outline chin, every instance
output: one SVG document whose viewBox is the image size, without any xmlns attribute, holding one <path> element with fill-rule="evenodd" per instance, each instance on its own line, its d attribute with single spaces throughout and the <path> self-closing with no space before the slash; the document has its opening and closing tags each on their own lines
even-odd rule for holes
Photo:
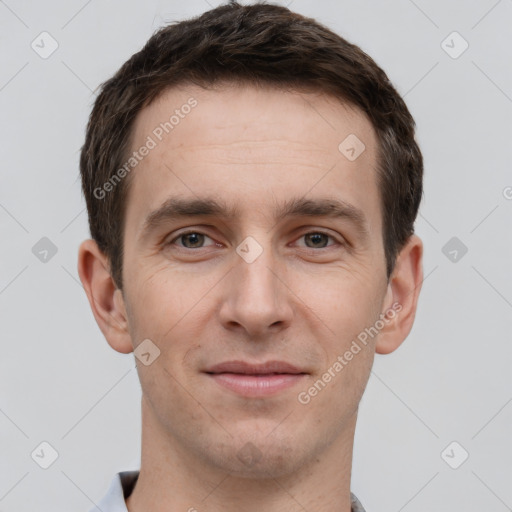
<svg viewBox="0 0 512 512">
<path fill-rule="evenodd" d="M 244 436 L 225 444 L 219 445 L 213 452 L 205 453 L 210 463 L 225 472 L 231 473 L 236 477 L 251 479 L 267 479 L 283 477 L 292 474 L 302 467 L 308 458 L 305 454 L 301 443 L 290 439 L 270 439 L 266 433 L 259 436 Z M 296 452 L 301 446 L 302 453 Z"/>
</svg>

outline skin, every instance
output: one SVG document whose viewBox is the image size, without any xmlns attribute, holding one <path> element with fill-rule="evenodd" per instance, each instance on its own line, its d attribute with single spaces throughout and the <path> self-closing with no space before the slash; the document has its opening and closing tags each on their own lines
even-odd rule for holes
<svg viewBox="0 0 512 512">
<path fill-rule="evenodd" d="M 132 146 L 138 149 L 155 128 L 193 95 L 199 104 L 138 165 L 131 176 L 124 234 L 123 291 L 116 289 L 109 272 L 109 262 L 91 239 L 80 245 L 78 270 L 96 320 L 112 349 L 127 354 L 148 338 L 160 349 L 160 356 L 147 367 L 136 358 L 142 393 L 142 456 L 140 478 L 126 505 L 129 511 L 285 511 L 349 512 L 352 453 L 358 406 L 367 383 L 375 353 L 391 353 L 404 341 L 412 327 L 423 277 L 421 240 L 414 234 L 400 253 L 389 281 L 386 277 L 379 192 L 376 181 L 376 135 L 370 122 L 361 112 L 324 95 L 225 84 L 209 91 L 194 86 L 170 89 L 137 116 Z M 307 373 L 299 384 L 264 398 L 243 397 L 222 387 L 203 372 L 208 366 L 233 359 L 263 362 L 270 360 L 288 361 Z M 186 198 L 216 197 L 239 209 L 235 218 L 204 217 L 169 220 L 142 237 L 144 218 L 171 196 Z M 309 199 L 338 198 L 363 211 L 368 237 L 361 236 L 349 219 L 302 216 L 275 220 L 272 215 L 274 205 L 301 196 Z M 297 401 L 298 394 L 314 385 L 360 334 L 396 303 L 402 305 L 400 310 L 307 405 Z M 356 134 L 367 148 L 355 161 L 348 161 L 337 146 L 350 134 Z M 235 250 L 248 235 L 254 238 L 264 251 L 249 264 Z M 255 458 L 251 463 L 236 456 L 249 449 Z M 179 238 L 188 228 L 206 237 Z M 306 234 L 320 232 L 329 235 L 311 239 Z"/>
</svg>

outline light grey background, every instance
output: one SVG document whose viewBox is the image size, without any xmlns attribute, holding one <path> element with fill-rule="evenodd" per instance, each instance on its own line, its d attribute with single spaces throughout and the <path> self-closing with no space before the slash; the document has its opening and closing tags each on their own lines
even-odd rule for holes
<svg viewBox="0 0 512 512">
<path fill-rule="evenodd" d="M 512 176 L 511 169 L 512 71 L 512 0 L 434 1 L 293 0 L 289 8 L 318 19 L 372 55 L 403 95 L 418 125 L 418 137 L 425 159 L 425 197 L 415 229 L 425 242 L 425 277 L 415 325 L 404 345 L 394 354 L 376 357 L 373 373 L 362 401 L 355 443 L 352 488 L 369 512 L 481 511 L 496 512 L 512 510 L 512 407 L 510 322 L 512 318 Z M 103 338 L 93 318 L 76 270 L 78 244 L 89 235 L 79 180 L 78 157 L 95 90 L 165 22 L 198 14 L 221 3 L 215 0 L 173 1 L 38 1 L 0 0 L 0 74 L 1 150 L 0 225 L 2 240 L 0 275 L 1 344 L 0 371 L 0 511 L 87 511 L 104 493 L 116 471 L 138 468 L 140 457 L 140 388 L 133 354 L 123 355 L 112 350 Z M 42 469 L 30 456 L 46 440 L 60 455 L 48 469 Z M 45 30 L 58 42 L 58 49 L 45 60 L 30 45 Z M 57 246 L 57 253 L 44 263 L 31 250 L 45 236 Z M 469 250 L 454 263 L 441 249 L 456 236 Z M 451 33 L 457 31 L 470 47 L 456 59 L 451 56 L 463 48 L 464 41 Z M 464 452 L 470 456 L 458 469 L 451 469 Z M 443 457 L 441 453 L 453 440 L 459 443 Z"/>
</svg>

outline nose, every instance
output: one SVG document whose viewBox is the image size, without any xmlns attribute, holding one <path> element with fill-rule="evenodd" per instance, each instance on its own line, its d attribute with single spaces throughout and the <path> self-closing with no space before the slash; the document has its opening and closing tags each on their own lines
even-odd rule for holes
<svg viewBox="0 0 512 512">
<path fill-rule="evenodd" d="M 278 264 L 272 253 L 271 248 L 266 248 L 252 263 L 236 254 L 234 266 L 224 280 L 223 299 L 219 313 L 221 323 L 227 330 L 243 330 L 247 336 L 253 338 L 264 337 L 278 332 L 289 327 L 293 316 L 293 294 L 286 285 L 286 280 L 283 266 Z"/>
</svg>

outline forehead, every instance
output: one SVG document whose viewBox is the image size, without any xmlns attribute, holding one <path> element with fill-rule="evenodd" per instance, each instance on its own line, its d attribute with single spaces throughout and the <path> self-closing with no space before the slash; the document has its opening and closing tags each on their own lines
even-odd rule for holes
<svg viewBox="0 0 512 512">
<path fill-rule="evenodd" d="M 134 124 L 131 149 L 140 153 L 143 146 L 150 148 L 131 171 L 125 227 L 141 230 L 145 219 L 171 196 L 193 198 L 216 197 L 233 205 L 240 215 L 265 216 L 267 212 L 276 211 L 276 204 L 294 198 L 336 197 L 364 211 L 371 230 L 380 228 L 380 201 L 376 181 L 377 140 L 372 125 L 364 114 L 332 97 L 317 93 L 290 92 L 270 87 L 262 88 L 226 84 L 210 91 L 196 86 L 185 86 L 167 90 L 151 104 L 140 112 Z"/>
</svg>

